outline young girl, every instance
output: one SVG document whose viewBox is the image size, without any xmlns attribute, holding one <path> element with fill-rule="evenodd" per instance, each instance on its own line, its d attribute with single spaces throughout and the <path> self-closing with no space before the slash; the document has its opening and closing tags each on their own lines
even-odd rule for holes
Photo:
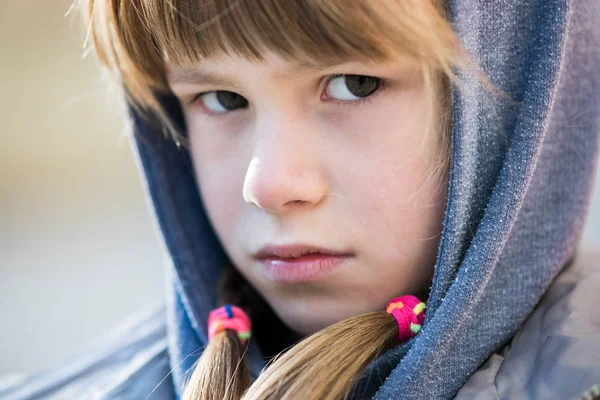
<svg viewBox="0 0 600 400">
<path fill-rule="evenodd" d="M 6 392 L 9 398 L 193 399 L 291 399 L 598 398 L 600 391 L 600 294 L 599 253 L 577 252 L 596 164 L 600 118 L 600 9 L 594 1 L 362 0 L 292 0 L 130 1 L 89 0 L 83 6 L 89 22 L 88 37 L 102 62 L 122 84 L 132 118 L 133 142 L 168 253 L 169 292 L 165 335 L 161 310 L 128 327 L 83 363 Z"/>
</svg>

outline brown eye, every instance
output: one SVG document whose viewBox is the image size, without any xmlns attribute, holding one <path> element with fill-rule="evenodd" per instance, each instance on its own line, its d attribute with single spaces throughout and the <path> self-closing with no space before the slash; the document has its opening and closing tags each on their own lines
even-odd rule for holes
<svg viewBox="0 0 600 400">
<path fill-rule="evenodd" d="M 327 86 L 327 95 L 336 100 L 346 101 L 357 100 L 371 95 L 377 91 L 382 84 L 382 80 L 379 78 L 360 75 L 340 75 L 331 79 Z"/>
<path fill-rule="evenodd" d="M 224 113 L 238 109 L 247 107 L 248 103 L 246 99 L 240 95 L 236 93 L 228 91 L 214 91 L 206 93 L 199 96 L 205 107 L 210 111 L 216 113 Z"/>
</svg>

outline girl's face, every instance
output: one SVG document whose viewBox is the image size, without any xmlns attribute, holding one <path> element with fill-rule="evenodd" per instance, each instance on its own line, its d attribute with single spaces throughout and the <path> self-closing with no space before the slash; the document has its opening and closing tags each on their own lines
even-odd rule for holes
<svg viewBox="0 0 600 400">
<path fill-rule="evenodd" d="M 351 62 L 330 67 L 302 66 L 269 53 L 262 64 L 233 56 L 207 60 L 195 68 L 168 65 L 169 84 L 183 106 L 195 171 L 204 205 L 214 228 L 233 264 L 263 296 L 283 322 L 300 334 L 308 334 L 340 320 L 366 312 L 382 310 L 391 298 L 404 294 L 416 294 L 426 290 L 432 276 L 442 225 L 446 194 L 446 177 L 436 178 L 430 173 L 440 148 L 436 132 L 425 132 L 428 109 L 420 73 L 416 66 L 402 60 L 378 64 Z M 318 254 L 302 255 L 308 251 Z"/>
</svg>

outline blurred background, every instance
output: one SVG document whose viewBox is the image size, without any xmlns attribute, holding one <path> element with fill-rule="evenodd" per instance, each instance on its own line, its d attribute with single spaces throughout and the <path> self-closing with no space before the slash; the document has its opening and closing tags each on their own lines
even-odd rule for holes
<svg viewBox="0 0 600 400">
<path fill-rule="evenodd" d="M 82 60 L 84 30 L 77 11 L 64 18 L 73 0 L 1 0 L 0 5 L 0 119 L 2 125 L 0 137 L 0 297 L 0 376 L 7 373 L 27 373 L 51 367 L 81 352 L 134 312 L 164 297 L 161 245 L 148 212 L 140 183 L 124 132 L 118 103 L 102 81 L 93 55 Z"/>
<path fill-rule="evenodd" d="M 82 60 L 84 31 L 77 10 L 65 18 L 73 0 L 2 0 L 0 7 L 0 112 L 2 127 L 0 138 L 0 349 L 0 376 L 12 373 L 29 373 L 53 367 L 81 352 L 134 312 L 164 298 L 161 247 L 145 203 L 139 178 L 125 138 L 118 103 L 101 79 L 93 55 Z M 600 243 L 600 184 L 597 183 L 584 241 Z"/>
</svg>

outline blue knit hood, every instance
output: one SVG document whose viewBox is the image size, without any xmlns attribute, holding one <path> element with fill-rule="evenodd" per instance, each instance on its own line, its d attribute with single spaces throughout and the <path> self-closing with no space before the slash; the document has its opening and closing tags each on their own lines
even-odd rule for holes
<svg viewBox="0 0 600 400">
<path fill-rule="evenodd" d="M 446 214 L 423 328 L 415 338 L 383 354 L 369 366 L 363 388 L 377 399 L 439 399 L 453 397 L 471 374 L 495 351 L 505 344 L 524 322 L 561 269 L 574 257 L 586 216 L 596 162 L 600 116 L 600 9 L 595 0 L 451 0 L 448 5 L 450 17 L 463 46 L 496 87 L 506 92 L 514 100 L 493 100 L 486 88 L 464 72 L 458 72 L 465 86 L 453 91 L 452 154 Z M 168 254 L 168 296 L 167 303 L 169 352 L 176 391 L 180 391 L 183 374 L 194 364 L 207 340 L 206 316 L 217 304 L 217 282 L 227 257 L 210 225 L 197 190 L 190 154 L 170 140 L 158 124 L 133 112 L 134 141 L 152 205 Z M 252 341 L 247 356 L 252 374 L 257 377 L 265 362 L 256 341 Z M 164 104 L 174 122 L 183 128 L 181 113 L 174 98 L 163 98 Z"/>
</svg>

